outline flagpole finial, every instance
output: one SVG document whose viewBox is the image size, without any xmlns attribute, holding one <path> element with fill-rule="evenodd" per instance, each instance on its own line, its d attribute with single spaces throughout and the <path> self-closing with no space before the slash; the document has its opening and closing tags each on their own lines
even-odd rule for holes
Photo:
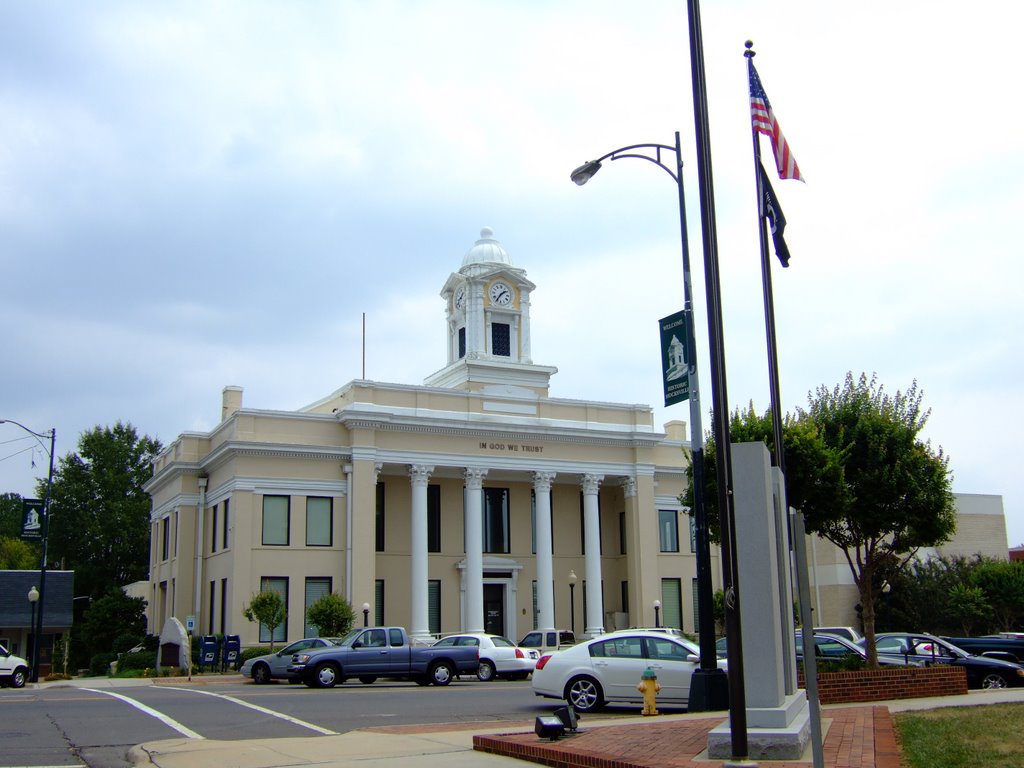
<svg viewBox="0 0 1024 768">
<path fill-rule="evenodd" d="M 751 40 L 747 40 L 744 45 L 746 49 L 744 55 L 747 59 L 752 58 L 757 54 L 752 50 L 753 43 Z"/>
</svg>

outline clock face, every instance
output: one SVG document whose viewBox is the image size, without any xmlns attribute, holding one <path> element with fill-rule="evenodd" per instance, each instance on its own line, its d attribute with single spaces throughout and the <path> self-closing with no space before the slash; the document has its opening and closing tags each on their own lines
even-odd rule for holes
<svg viewBox="0 0 1024 768">
<path fill-rule="evenodd" d="M 454 299 L 455 307 L 459 309 L 463 308 L 465 301 L 465 289 L 461 287 L 456 291 Z"/>
<path fill-rule="evenodd" d="M 492 285 L 489 292 L 489 296 L 492 304 L 503 306 L 508 306 L 512 300 L 512 289 L 504 283 L 498 282 Z"/>
</svg>

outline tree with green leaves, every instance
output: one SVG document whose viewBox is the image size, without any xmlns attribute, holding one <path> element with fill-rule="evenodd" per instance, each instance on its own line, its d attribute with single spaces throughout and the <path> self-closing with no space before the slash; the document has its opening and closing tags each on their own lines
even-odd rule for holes
<svg viewBox="0 0 1024 768">
<path fill-rule="evenodd" d="M 38 546 L 18 538 L 0 536 L 0 570 L 33 570 L 39 568 L 40 558 Z"/>
<path fill-rule="evenodd" d="M 23 498 L 17 493 L 0 493 L 0 570 L 29 570 L 38 568 L 40 564 L 40 548 L 38 543 L 21 540 L 23 517 Z"/>
<path fill-rule="evenodd" d="M 54 474 L 49 523 L 48 560 L 75 572 L 75 587 L 78 594 L 99 598 L 112 586 L 122 586 L 148 577 L 151 500 L 142 487 L 152 474 L 151 463 L 161 449 L 159 441 L 138 434 L 133 426 L 119 422 L 113 427 L 97 427 L 80 435 L 76 451 L 60 458 Z"/>
<path fill-rule="evenodd" d="M 981 591 L 990 610 L 993 631 L 1010 631 L 1017 630 L 1024 619 L 1024 563 L 987 559 L 979 562 L 971 575 L 971 585 Z"/>
<path fill-rule="evenodd" d="M 859 592 L 869 665 L 876 666 L 875 629 L 875 603 L 889 575 L 904 569 L 921 547 L 935 546 L 949 540 L 956 531 L 956 507 L 952 490 L 948 456 L 919 437 L 931 412 L 922 408 L 923 395 L 914 381 L 906 392 L 886 393 L 875 377 L 848 373 L 844 383 L 831 389 L 821 386 L 809 400 L 809 408 L 800 418 L 812 420 L 829 450 L 833 451 L 842 465 L 845 493 L 832 504 L 803 509 L 808 529 L 831 542 L 843 552 Z"/>
<path fill-rule="evenodd" d="M 256 622 L 267 627 L 270 634 L 270 647 L 273 651 L 274 643 L 274 632 L 285 620 L 287 616 L 284 600 L 279 593 L 273 590 L 266 590 L 252 596 L 249 604 L 243 607 L 242 614 L 249 622 Z"/>
<path fill-rule="evenodd" d="M 788 504 L 803 511 L 807 530 L 828 540 L 843 552 L 857 587 L 870 664 L 877 665 L 874 637 L 875 603 L 884 583 L 903 571 L 921 547 L 935 546 L 949 539 L 955 531 L 956 513 L 947 456 L 918 437 L 930 413 L 921 409 L 922 397 L 915 382 L 907 392 L 889 396 L 873 377 L 848 375 L 844 383 L 831 389 L 822 387 L 808 397 L 809 408 L 784 417 L 783 433 Z M 761 440 L 773 448 L 771 412 L 759 417 L 752 406 L 731 418 L 731 439 L 735 442 Z M 705 454 L 709 519 L 715 537 L 714 444 L 709 438 Z M 691 495 L 683 503 L 691 503 Z"/>
<path fill-rule="evenodd" d="M 306 614 L 308 622 L 316 626 L 321 637 L 337 637 L 346 634 L 353 626 L 355 619 L 355 614 L 350 604 L 341 596 L 335 593 L 328 593 L 323 595 L 310 605 Z"/>
<path fill-rule="evenodd" d="M 985 621 L 987 616 L 991 615 L 991 608 L 982 589 L 978 587 L 960 583 L 955 585 L 950 589 L 948 597 L 951 621 L 956 621 L 960 632 L 965 636 L 969 636 Z"/>
<path fill-rule="evenodd" d="M 88 657 L 96 654 L 112 651 L 115 639 L 124 634 L 144 635 L 146 631 L 146 618 L 145 614 L 146 602 L 143 598 L 130 597 L 117 587 L 108 589 L 102 597 L 92 601 L 85 614 L 82 630 L 82 639 L 86 647 L 84 655 Z"/>
<path fill-rule="evenodd" d="M 18 493 L 2 493 L 0 497 L 0 538 L 19 538 L 22 532 L 23 514 L 23 498 Z"/>
</svg>

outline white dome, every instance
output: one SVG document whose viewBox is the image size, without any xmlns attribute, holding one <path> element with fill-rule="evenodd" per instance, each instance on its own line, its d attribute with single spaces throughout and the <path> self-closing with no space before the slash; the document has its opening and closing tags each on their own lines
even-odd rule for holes
<svg viewBox="0 0 1024 768">
<path fill-rule="evenodd" d="M 462 264 L 462 268 L 474 264 L 500 264 L 512 266 L 512 261 L 509 255 L 502 245 L 493 237 L 493 230 L 489 227 L 482 227 L 480 237 L 465 255 Z"/>
</svg>

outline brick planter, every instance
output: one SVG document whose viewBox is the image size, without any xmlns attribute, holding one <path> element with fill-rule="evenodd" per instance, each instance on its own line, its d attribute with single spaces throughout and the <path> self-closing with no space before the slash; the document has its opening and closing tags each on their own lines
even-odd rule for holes
<svg viewBox="0 0 1024 768">
<path fill-rule="evenodd" d="M 910 667 L 892 666 L 879 669 L 835 672 L 823 672 L 818 674 L 818 684 L 819 700 L 821 704 L 834 704 L 967 694 L 968 690 L 966 672 L 963 668 L 947 665 L 936 665 L 927 667 Z M 801 669 L 798 674 L 798 686 L 805 687 L 804 675 Z"/>
</svg>

